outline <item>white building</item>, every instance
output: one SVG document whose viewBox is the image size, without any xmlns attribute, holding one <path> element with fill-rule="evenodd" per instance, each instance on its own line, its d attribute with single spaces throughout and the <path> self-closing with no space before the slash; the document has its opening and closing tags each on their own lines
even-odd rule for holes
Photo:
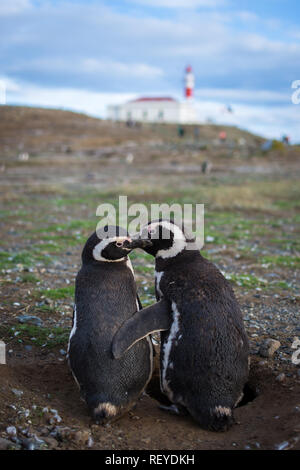
<svg viewBox="0 0 300 470">
<path fill-rule="evenodd" d="M 172 98 L 166 97 L 143 97 L 128 102 L 123 105 L 110 105 L 108 108 L 108 118 L 113 120 L 126 121 L 152 122 L 181 123 L 195 123 L 197 120 L 195 111 L 190 102 L 180 102 Z"/>
<path fill-rule="evenodd" d="M 122 105 L 112 105 L 108 106 L 107 111 L 108 118 L 117 121 L 129 121 L 171 123 L 188 124 L 197 123 L 197 117 L 196 112 L 193 106 L 194 77 L 190 66 L 186 68 L 185 75 L 185 89 L 184 91 L 185 101 L 180 102 L 170 97 L 142 97 L 128 102 Z"/>
</svg>

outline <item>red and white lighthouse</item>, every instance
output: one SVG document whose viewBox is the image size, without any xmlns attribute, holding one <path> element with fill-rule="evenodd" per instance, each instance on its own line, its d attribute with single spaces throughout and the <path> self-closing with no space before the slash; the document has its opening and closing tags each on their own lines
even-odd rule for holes
<svg viewBox="0 0 300 470">
<path fill-rule="evenodd" d="M 194 75 L 191 66 L 187 66 L 185 72 L 185 76 L 184 80 L 185 84 L 185 89 L 184 94 L 186 99 L 189 100 L 193 98 L 194 89 L 195 81 Z"/>
</svg>

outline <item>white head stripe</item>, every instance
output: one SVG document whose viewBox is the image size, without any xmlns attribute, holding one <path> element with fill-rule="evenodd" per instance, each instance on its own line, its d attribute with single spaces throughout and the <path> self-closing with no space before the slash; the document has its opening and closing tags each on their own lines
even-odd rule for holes
<svg viewBox="0 0 300 470">
<path fill-rule="evenodd" d="M 156 257 L 169 258 L 175 256 L 186 248 L 187 244 L 186 238 L 182 230 L 176 225 L 171 222 L 167 221 L 162 221 L 158 222 L 149 223 L 149 227 L 154 228 L 161 226 L 166 229 L 172 232 L 174 236 L 172 245 L 170 248 L 166 249 L 159 250 L 156 255 Z"/>
<path fill-rule="evenodd" d="M 111 238 L 107 238 L 102 240 L 94 247 L 93 252 L 93 256 L 97 261 L 112 262 L 117 262 L 122 261 L 126 258 L 124 257 L 115 260 L 109 259 L 106 258 L 101 255 L 102 251 L 106 248 L 106 246 L 113 242 L 118 241 L 130 240 L 130 238 L 128 237 L 113 237 Z"/>
</svg>

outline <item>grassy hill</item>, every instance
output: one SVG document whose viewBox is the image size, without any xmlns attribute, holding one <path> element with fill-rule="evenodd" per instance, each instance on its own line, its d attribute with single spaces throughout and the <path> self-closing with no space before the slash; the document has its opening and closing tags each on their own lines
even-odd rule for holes
<svg viewBox="0 0 300 470">
<path fill-rule="evenodd" d="M 22 152 L 28 152 L 33 155 L 41 152 L 54 153 L 69 153 L 81 151 L 91 151 L 100 147 L 119 145 L 131 141 L 138 143 L 150 141 L 175 142 L 181 142 L 194 141 L 194 130 L 195 126 L 189 125 L 184 126 L 185 134 L 183 138 L 179 138 L 177 134 L 178 125 L 164 124 L 144 124 L 139 127 L 128 128 L 125 123 L 118 123 L 95 118 L 82 114 L 63 110 L 12 106 L 0 106 L 0 156 L 7 156 Z M 229 141 L 237 141 L 242 138 L 246 140 L 247 144 L 253 146 L 260 145 L 263 139 L 248 132 L 235 127 L 207 124 L 199 126 L 199 142 L 205 142 L 217 139 L 220 131 L 225 129 Z"/>
</svg>

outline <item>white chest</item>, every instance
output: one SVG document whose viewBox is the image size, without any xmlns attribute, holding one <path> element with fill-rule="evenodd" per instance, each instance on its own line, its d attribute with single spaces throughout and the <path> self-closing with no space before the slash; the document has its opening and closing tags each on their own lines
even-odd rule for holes
<svg viewBox="0 0 300 470">
<path fill-rule="evenodd" d="M 163 271 L 157 272 L 155 270 L 155 281 L 156 291 L 159 297 L 159 298 L 163 297 L 162 290 L 161 292 L 160 285 L 161 281 L 164 274 L 164 272 Z"/>
</svg>

